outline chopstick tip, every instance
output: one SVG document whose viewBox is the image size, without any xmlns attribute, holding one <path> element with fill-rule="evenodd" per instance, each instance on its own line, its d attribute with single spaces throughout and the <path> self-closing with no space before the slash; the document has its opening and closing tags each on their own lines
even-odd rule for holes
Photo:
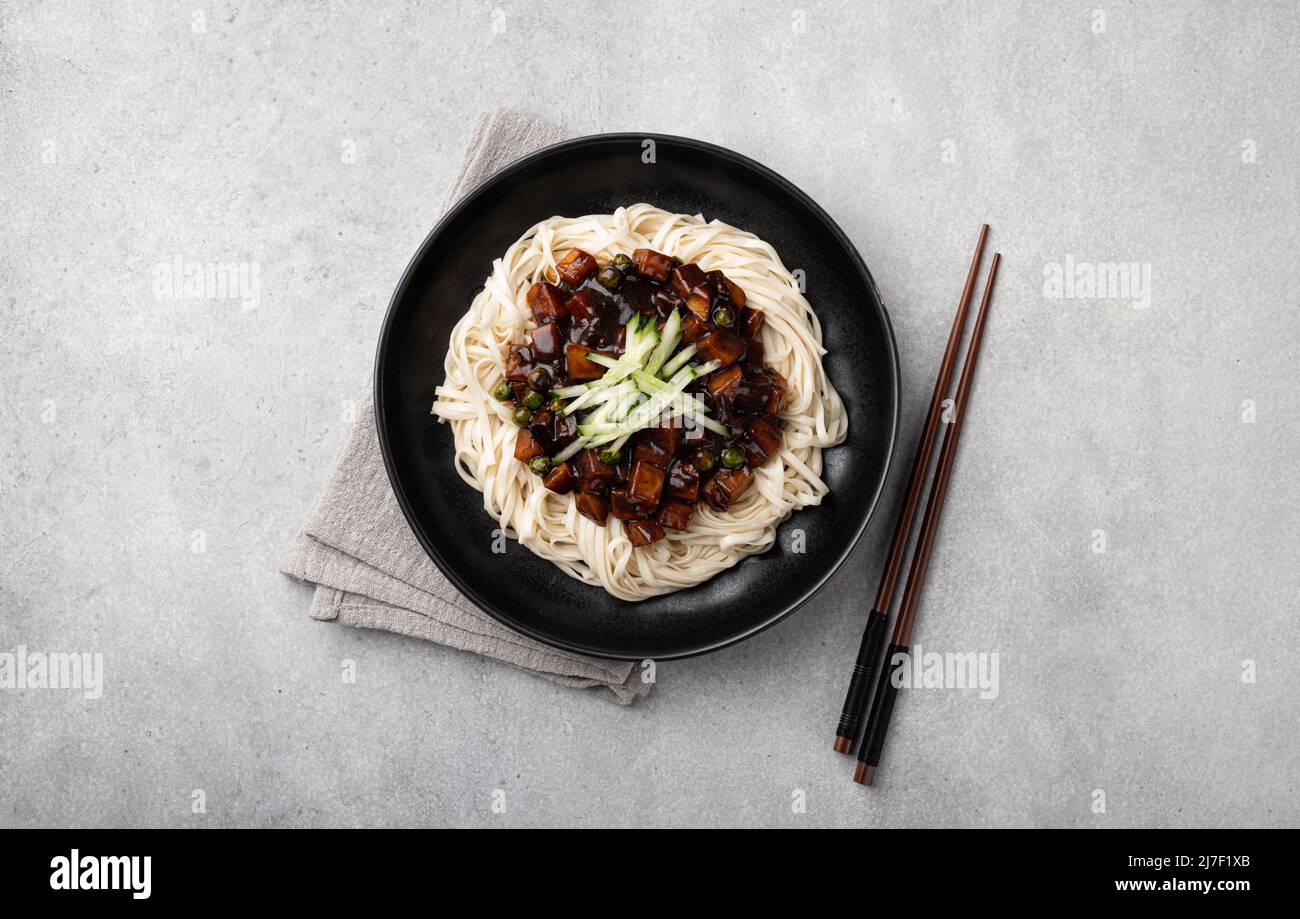
<svg viewBox="0 0 1300 919">
<path fill-rule="evenodd" d="M 874 779 L 875 767 L 861 761 L 858 761 L 853 778 L 856 783 L 868 786 L 872 785 Z"/>
<path fill-rule="evenodd" d="M 834 748 L 835 752 L 846 754 L 851 752 L 853 743 L 852 738 L 846 737 L 838 734 L 835 739 Z"/>
</svg>

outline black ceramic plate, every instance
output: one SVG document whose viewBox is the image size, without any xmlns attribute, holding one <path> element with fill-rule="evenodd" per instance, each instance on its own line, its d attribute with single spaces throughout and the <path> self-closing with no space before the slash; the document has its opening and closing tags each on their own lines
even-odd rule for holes
<svg viewBox="0 0 1300 919">
<path fill-rule="evenodd" d="M 824 585 L 858 542 L 876 504 L 890 463 L 898 410 L 897 356 L 889 320 L 862 258 L 828 215 L 798 188 L 758 163 L 720 147 L 669 135 L 613 134 L 579 138 L 541 150 L 500 171 L 457 204 L 423 242 L 395 291 L 379 341 L 375 385 L 378 432 L 392 486 L 415 535 L 453 585 L 496 619 L 536 639 L 561 648 L 613 658 L 664 659 L 708 652 L 753 635 L 790 614 Z M 849 431 L 846 443 L 824 453 L 824 478 L 832 490 L 822 504 L 795 513 L 781 528 L 774 549 L 746 560 L 696 587 L 632 604 L 575 580 L 509 539 L 504 554 L 493 553 L 495 521 L 483 510 L 481 495 L 463 482 L 453 467 L 453 436 L 430 414 L 452 327 L 469 307 L 496 259 L 534 223 L 552 217 L 604 213 L 638 202 L 723 221 L 754 233 L 773 245 L 788 268 L 805 272 L 808 296 L 824 328 L 826 370 L 848 407 Z M 654 140 L 654 163 L 642 162 L 646 140 Z"/>
</svg>

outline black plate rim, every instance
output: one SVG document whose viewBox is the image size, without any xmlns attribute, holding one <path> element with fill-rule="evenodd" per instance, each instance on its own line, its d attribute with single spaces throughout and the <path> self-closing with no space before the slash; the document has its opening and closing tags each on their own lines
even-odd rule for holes
<svg viewBox="0 0 1300 919">
<path fill-rule="evenodd" d="M 374 404 L 377 434 L 389 483 L 411 531 L 428 556 L 458 591 L 498 622 L 548 646 L 601 659 L 625 661 L 649 659 L 648 655 L 633 653 L 615 655 L 546 634 L 489 603 L 445 560 L 419 523 L 396 467 L 389 438 L 384 383 L 391 331 L 398 304 L 406 294 L 419 265 L 445 228 L 491 190 L 542 158 L 587 145 L 623 141 L 642 142 L 647 139 L 692 148 L 754 171 L 782 187 L 808 209 L 851 256 L 854 266 L 874 294 L 873 304 L 885 331 L 892 368 L 891 382 L 893 409 L 884 466 L 878 482 L 855 533 L 825 571 L 800 597 L 746 630 L 731 637 L 686 650 L 652 655 L 655 660 L 677 660 L 711 653 L 746 640 L 779 623 L 807 604 L 838 572 L 860 542 L 879 505 L 892 467 L 897 441 L 901 396 L 900 368 L 896 341 L 890 317 L 873 277 L 860 252 L 836 222 L 815 200 L 788 179 L 761 163 L 725 147 L 691 138 L 654 132 L 611 132 L 579 136 L 542 147 L 508 164 L 475 187 L 446 211 L 423 241 L 407 265 L 391 297 L 380 331 L 374 367 Z"/>
</svg>

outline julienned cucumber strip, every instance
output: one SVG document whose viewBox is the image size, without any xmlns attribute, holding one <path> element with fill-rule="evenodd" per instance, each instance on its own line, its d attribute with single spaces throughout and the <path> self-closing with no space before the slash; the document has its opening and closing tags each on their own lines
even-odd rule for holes
<svg viewBox="0 0 1300 919">
<path fill-rule="evenodd" d="M 689 418 L 693 423 L 722 436 L 729 437 L 731 433 L 730 428 L 723 424 L 706 416 L 710 411 L 709 407 L 696 397 L 683 393 L 675 398 L 667 413 L 670 418 L 683 417 Z"/>
<path fill-rule="evenodd" d="M 595 430 L 598 425 L 616 425 L 622 422 L 628 414 L 641 400 L 641 394 L 629 390 L 616 398 L 608 400 L 599 408 L 590 414 L 579 427 L 580 433 L 591 433 L 588 429 Z"/>
<path fill-rule="evenodd" d="M 706 416 L 711 410 L 696 397 L 680 392 L 662 410 L 658 419 L 652 419 L 647 427 L 652 426 L 659 419 L 670 421 L 680 417 L 689 419 L 693 423 L 724 436 L 729 436 L 730 430 L 724 425 Z M 616 426 L 609 426 L 611 430 Z"/>
<path fill-rule="evenodd" d="M 670 378 L 696 353 L 698 347 L 694 344 L 689 344 L 670 359 L 659 372 L 659 375 L 665 379 Z"/>
<path fill-rule="evenodd" d="M 688 395 L 680 392 L 675 398 L 672 405 L 674 415 L 691 415 L 712 413 L 710 407 L 697 396 Z M 670 385 L 666 382 L 649 376 L 643 370 L 633 373 L 633 380 L 642 393 L 652 396 L 669 389 Z"/>
<path fill-rule="evenodd" d="M 622 430 L 622 426 L 617 423 L 595 422 L 581 424 L 578 429 L 580 436 L 591 438 L 602 436 L 606 434 L 615 434 Z"/>
<path fill-rule="evenodd" d="M 620 420 L 630 411 L 633 402 L 640 399 L 640 394 L 632 387 L 624 385 L 604 390 L 599 398 L 601 405 L 586 419 L 588 423 L 605 419 Z M 569 414 L 567 409 L 565 415 Z"/>
<path fill-rule="evenodd" d="M 642 403 L 643 397 L 639 392 L 619 401 L 610 415 L 611 420 L 623 421 L 631 411 Z"/>
<path fill-rule="evenodd" d="M 610 385 L 619 382 L 636 369 L 641 368 L 647 356 L 654 348 L 659 340 L 658 332 L 654 330 L 652 322 L 644 335 L 634 331 L 634 325 L 637 321 L 637 316 L 628 321 L 625 342 L 625 353 L 616 360 L 594 352 L 588 352 L 588 358 L 594 362 L 607 367 L 607 371 L 597 384 Z"/>
<path fill-rule="evenodd" d="M 616 440 L 625 439 L 628 435 L 622 435 L 616 432 L 599 435 L 595 435 L 587 439 L 587 446 L 593 448 L 597 448 Z"/>
<path fill-rule="evenodd" d="M 631 374 L 633 381 L 639 390 L 649 395 L 655 394 L 669 387 L 669 384 L 665 381 L 653 376 L 648 372 L 644 370 L 637 370 Z"/>
<path fill-rule="evenodd" d="M 680 313 L 674 309 L 665 322 L 659 342 L 650 357 L 644 369 L 646 373 L 652 376 L 656 374 L 680 341 L 682 333 L 682 322 Z"/>
<path fill-rule="evenodd" d="M 601 399 L 601 405 L 588 415 L 579 426 L 580 433 L 591 433 L 586 428 L 596 430 L 595 426 L 620 424 L 632 410 L 644 401 L 644 395 L 635 388 L 628 380 L 618 386 L 602 391 L 602 396 L 608 396 Z"/>
<path fill-rule="evenodd" d="M 610 387 L 599 388 L 590 386 L 587 391 L 572 401 L 564 408 L 563 413 L 566 416 L 570 415 L 581 408 L 595 404 L 602 394 L 610 392 Z"/>
<path fill-rule="evenodd" d="M 715 371 L 721 366 L 721 362 L 717 360 L 712 360 L 701 364 L 695 365 L 691 368 L 696 378 L 705 376 Z M 680 371 L 678 374 L 674 375 L 673 380 L 680 376 Z"/>
<path fill-rule="evenodd" d="M 625 380 L 619 384 L 601 389 L 592 391 L 589 405 L 602 404 L 619 398 L 638 394 L 638 389 L 629 381 Z"/>
<path fill-rule="evenodd" d="M 625 350 L 630 352 L 636 350 L 640 343 L 642 334 L 646 327 L 646 317 L 640 314 L 631 316 L 625 325 L 626 329 L 624 341 Z"/>
<path fill-rule="evenodd" d="M 568 446 L 555 455 L 551 460 L 556 464 L 561 463 L 566 461 L 579 452 L 586 446 L 587 438 L 579 437 Z"/>
<path fill-rule="evenodd" d="M 624 446 L 631 435 L 629 434 L 625 434 L 610 445 L 609 449 L 617 453 Z"/>
</svg>

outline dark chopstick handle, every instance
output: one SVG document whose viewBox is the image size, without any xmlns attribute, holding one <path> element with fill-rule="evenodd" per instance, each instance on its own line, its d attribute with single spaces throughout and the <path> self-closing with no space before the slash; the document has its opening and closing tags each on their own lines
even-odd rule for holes
<svg viewBox="0 0 1300 919">
<path fill-rule="evenodd" d="M 866 711 L 870 691 L 874 680 L 876 667 L 886 635 L 887 614 L 873 608 L 869 613 L 836 732 L 835 751 L 847 754 L 852 752 L 863 715 Z"/>
<path fill-rule="evenodd" d="M 894 663 L 898 655 L 909 655 L 909 646 L 891 643 L 886 652 L 885 664 L 881 669 L 859 755 L 859 767 L 854 779 L 862 781 L 864 772 L 869 770 L 864 783 L 869 784 L 875 768 L 879 765 L 889 725 L 899 689 L 892 677 L 899 664 Z"/>
</svg>

